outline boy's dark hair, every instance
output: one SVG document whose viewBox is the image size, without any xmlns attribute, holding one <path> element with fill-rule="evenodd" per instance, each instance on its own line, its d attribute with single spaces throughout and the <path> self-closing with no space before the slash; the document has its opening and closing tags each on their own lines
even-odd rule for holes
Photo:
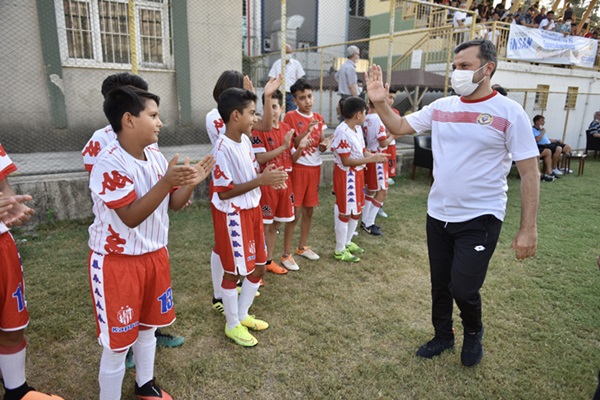
<svg viewBox="0 0 600 400">
<path fill-rule="evenodd" d="M 533 119 L 534 124 L 539 120 L 545 117 L 542 115 L 535 115 Z"/>
<path fill-rule="evenodd" d="M 340 101 L 340 107 L 342 116 L 346 119 L 350 119 L 354 117 L 359 111 L 366 112 L 367 108 L 365 101 L 358 97 L 349 97 Z"/>
<path fill-rule="evenodd" d="M 498 64 L 496 48 L 492 42 L 488 40 L 484 39 L 476 39 L 463 42 L 454 48 L 454 54 L 457 54 L 461 51 L 470 47 L 479 46 L 479 52 L 478 57 L 481 61 L 483 65 L 488 62 L 494 62 L 494 68 L 491 75 L 492 77 L 496 70 Z"/>
<path fill-rule="evenodd" d="M 223 72 L 218 79 L 214 87 L 213 92 L 213 97 L 217 103 L 220 96 L 226 89 L 233 88 L 238 88 L 242 89 L 244 82 L 244 76 L 240 72 L 233 70 L 229 70 Z"/>
<path fill-rule="evenodd" d="M 276 90 L 272 95 L 271 98 L 277 100 L 280 106 L 284 105 L 283 104 L 283 94 L 280 90 Z M 265 97 L 264 92 L 261 97 L 263 105 L 265 104 Z"/>
<path fill-rule="evenodd" d="M 293 95 L 295 98 L 296 96 L 296 92 L 301 92 L 305 90 L 313 90 L 312 86 L 304 79 L 299 79 L 291 86 L 290 91 Z"/>
<path fill-rule="evenodd" d="M 218 111 L 222 118 L 225 124 L 228 124 L 232 111 L 237 111 L 243 114 L 243 110 L 247 107 L 250 102 L 256 103 L 257 99 L 257 96 L 249 90 L 237 88 L 229 88 L 222 92 L 218 99 Z"/>
<path fill-rule="evenodd" d="M 551 15 L 554 15 L 554 11 L 549 11 L 549 13 L 548 11 L 546 15 L 548 16 Z"/>
<path fill-rule="evenodd" d="M 132 86 L 140 89 L 144 91 L 148 91 L 148 83 L 142 78 L 138 75 L 132 74 L 128 72 L 123 72 L 110 75 L 102 82 L 101 92 L 104 98 L 106 98 L 108 93 L 113 89 L 124 86 Z"/>
<path fill-rule="evenodd" d="M 158 106 L 160 102 L 160 98 L 156 95 L 136 87 L 130 86 L 122 86 L 114 88 L 107 93 L 103 106 L 104 112 L 110 124 L 115 132 L 119 133 L 122 129 L 122 118 L 124 114 L 128 112 L 137 117 L 146 107 L 147 100 L 154 100 Z"/>
</svg>

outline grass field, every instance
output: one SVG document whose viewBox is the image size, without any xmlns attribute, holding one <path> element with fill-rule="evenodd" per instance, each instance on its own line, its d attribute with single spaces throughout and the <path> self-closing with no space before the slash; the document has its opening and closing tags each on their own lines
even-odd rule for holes
<svg viewBox="0 0 600 400">
<path fill-rule="evenodd" d="M 210 250 L 213 242 L 212 224 L 206 202 L 172 215 L 169 245 L 177 320 L 167 331 L 183 335 L 187 341 L 181 348 L 157 350 L 156 379 L 176 399 L 591 399 L 600 365 L 600 275 L 595 260 L 600 251 L 600 215 L 598 211 L 600 160 L 587 159 L 585 176 L 569 176 L 552 183 L 542 183 L 540 207 L 538 256 L 518 262 L 510 248 L 520 220 L 519 180 L 511 173 L 508 210 L 502 234 L 482 292 L 485 330 L 483 362 L 470 370 L 460 364 L 462 327 L 457 312 L 454 318 L 458 336 L 456 351 L 432 360 L 417 359 L 414 354 L 419 345 L 431 338 L 429 279 L 425 231 L 426 201 L 429 185 L 424 173 L 415 182 L 400 177 L 384 206 L 391 218 L 378 221 L 386 235 L 377 239 L 362 233 L 355 241 L 367 250 L 359 264 L 344 264 L 334 261 L 333 198 L 328 187 L 321 191 L 321 205 L 317 208 L 309 244 L 322 256 L 316 263 L 297 258 L 301 271 L 282 276 L 268 275 L 251 312 L 271 323 L 269 330 L 257 333 L 258 347 L 249 349 L 239 347 L 224 336 L 224 318 L 211 310 Z M 28 329 L 28 383 L 71 400 L 97 399 L 97 377 L 101 348 L 97 343 L 87 276 L 87 221 L 46 225 L 32 232 L 23 230 L 14 232 L 23 258 L 31 322 Z M 129 369 L 124 380 L 124 399 L 132 398 L 134 371 Z M 276 253 L 280 251 L 282 237 L 278 237 Z"/>
</svg>

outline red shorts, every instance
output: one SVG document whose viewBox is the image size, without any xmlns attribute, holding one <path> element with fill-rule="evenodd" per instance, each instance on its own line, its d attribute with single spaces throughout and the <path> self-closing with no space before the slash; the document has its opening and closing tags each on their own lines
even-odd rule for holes
<svg viewBox="0 0 600 400">
<path fill-rule="evenodd" d="M 365 203 L 364 184 L 364 172 L 362 169 L 358 171 L 351 169 L 348 173 L 337 166 L 334 166 L 333 176 L 334 190 L 336 197 L 336 204 L 338 207 L 339 213 L 345 215 L 357 215 L 361 213 Z"/>
<path fill-rule="evenodd" d="M 100 344 L 115 351 L 127 349 L 137 340 L 140 325 L 155 327 L 169 326 L 175 321 L 170 274 L 170 267 L 167 249 L 163 248 L 153 252 L 135 256 L 127 255 L 104 255 L 91 251 L 88 259 L 90 286 L 96 317 L 97 336 Z"/>
<path fill-rule="evenodd" d="M 29 324 L 29 316 L 24 294 L 25 287 L 24 285 L 22 264 L 20 256 L 13 238 L 10 232 L 0 233 L 0 330 L 5 331 L 16 331 L 24 329 Z"/>
<path fill-rule="evenodd" d="M 256 207 L 251 209 L 243 209 L 236 213 L 226 213 L 216 210 L 213 206 L 213 216 L 215 243 L 214 251 L 219 255 L 225 272 L 245 276 L 252 273 L 256 265 L 264 265 L 267 259 L 265 239 L 264 238 L 264 229 L 260 207 Z"/>
<path fill-rule="evenodd" d="M 395 177 L 397 174 L 397 150 L 396 145 L 389 145 L 384 152 L 391 155 L 392 156 L 388 159 L 389 173 L 389 177 Z"/>
<path fill-rule="evenodd" d="M 261 186 L 261 194 L 260 207 L 262 211 L 263 224 L 271 224 L 275 221 L 280 222 L 290 222 L 294 220 L 294 197 L 291 179 L 289 175 L 286 182 L 287 188 L 278 190 L 270 186 Z"/>
<path fill-rule="evenodd" d="M 294 164 L 292 172 L 292 181 L 294 197 L 294 207 L 316 207 L 319 203 L 319 195 L 318 197 L 321 171 L 321 166 L 308 166 L 300 164 Z"/>
<path fill-rule="evenodd" d="M 387 190 L 388 188 L 389 166 L 387 162 L 381 163 L 370 163 L 366 165 L 364 178 L 367 190 L 372 191 Z"/>
</svg>

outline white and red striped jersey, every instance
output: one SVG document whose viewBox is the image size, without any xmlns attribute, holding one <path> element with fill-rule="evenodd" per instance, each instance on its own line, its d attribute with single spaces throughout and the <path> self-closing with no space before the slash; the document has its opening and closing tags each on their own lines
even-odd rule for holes
<svg viewBox="0 0 600 400">
<path fill-rule="evenodd" d="M 380 118 L 378 114 L 374 113 L 371 113 L 366 116 L 363 127 L 365 134 L 366 149 L 372 153 L 380 153 L 388 147 L 380 147 L 380 142 L 387 138 L 386 129 Z"/>
<path fill-rule="evenodd" d="M 233 198 L 225 200 L 220 199 L 218 193 L 230 190 L 236 185 L 248 182 L 257 178 L 258 165 L 257 165 L 250 140 L 248 136 L 243 134 L 240 142 L 234 141 L 225 135 L 221 135 L 217 143 L 213 149 L 212 154 L 216 162 L 212 172 L 213 182 L 213 192 L 211 202 L 218 210 L 227 213 L 236 211 L 240 209 L 251 209 L 258 206 L 261 198 L 261 192 L 259 187 Z"/>
<path fill-rule="evenodd" d="M 91 172 L 92 169 L 101 150 L 116 139 L 117 135 L 113 130 L 110 124 L 103 128 L 96 130 L 83 149 L 82 154 L 85 170 Z"/>
<path fill-rule="evenodd" d="M 339 168 L 345 171 L 349 171 L 350 169 L 357 170 L 363 169 L 366 165 L 361 165 L 353 167 L 344 166 L 341 158 L 348 157 L 355 159 L 360 159 L 364 158 L 363 152 L 365 151 L 365 147 L 362 130 L 362 126 L 357 125 L 353 131 L 344 121 L 336 128 L 331 146 L 332 151 L 334 155 L 334 162 Z"/>
<path fill-rule="evenodd" d="M 169 218 L 167 214 L 170 195 L 167 196 L 148 218 L 135 228 L 130 228 L 120 219 L 115 210 L 129 204 L 145 195 L 166 173 L 169 163 L 154 145 L 149 146 L 144 149 L 145 161 L 135 159 L 120 146 L 116 139 L 101 151 L 91 172 L 89 185 L 92 196 L 95 219 L 89 230 L 89 246 L 92 250 L 101 254 L 112 254 L 139 255 L 155 251 L 167 245 L 168 237 Z"/>
<path fill-rule="evenodd" d="M 206 127 L 208 135 L 212 145 L 215 146 L 220 136 L 225 133 L 226 128 L 224 122 L 219 113 L 216 107 L 207 113 L 206 118 Z"/>
<path fill-rule="evenodd" d="M 327 127 L 322 116 L 317 113 L 312 113 L 309 115 L 302 114 L 297 109 L 286 113 L 284 118 L 284 122 L 290 125 L 295 131 L 294 138 L 302 134 L 313 120 L 321 121 L 314 126 L 312 132 L 305 137 L 312 139 L 312 145 L 302 150 L 302 155 L 297 159 L 296 163 L 308 166 L 318 166 L 322 164 L 321 155 L 319 149 L 319 144 L 321 140 L 321 134 Z"/>
<path fill-rule="evenodd" d="M 292 128 L 284 122 L 279 122 L 279 125 L 276 129 L 274 125 L 271 130 L 268 132 L 253 130 L 251 139 L 253 150 L 255 154 L 263 153 L 272 151 L 282 146 L 285 136 Z M 260 166 L 260 170 L 263 171 L 266 167 L 268 165 L 272 164 L 278 167 L 283 167 L 286 172 L 292 171 L 292 165 L 291 150 L 293 146 L 290 144 L 290 148 L 268 162 Z"/>
<path fill-rule="evenodd" d="M 13 172 L 17 170 L 17 168 L 11 160 L 0 143 L 0 181 L 5 179 Z M 4 223 L 0 222 L 0 234 L 7 232 L 9 229 Z"/>
</svg>

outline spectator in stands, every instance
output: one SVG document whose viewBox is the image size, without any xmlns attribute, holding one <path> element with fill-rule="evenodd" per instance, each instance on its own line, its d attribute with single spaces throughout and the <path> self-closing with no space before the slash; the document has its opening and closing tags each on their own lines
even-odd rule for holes
<svg viewBox="0 0 600 400">
<path fill-rule="evenodd" d="M 521 19 L 521 25 L 524 26 L 532 28 L 537 28 L 538 26 L 539 25 L 534 22 L 534 14 L 535 10 L 533 7 L 529 7 L 526 12 Z"/>
<path fill-rule="evenodd" d="M 550 10 L 547 14 L 546 18 L 542 20 L 539 24 L 539 29 L 547 30 L 550 31 L 554 31 L 556 27 L 556 25 L 554 21 L 554 12 Z"/>
<path fill-rule="evenodd" d="M 588 129 L 593 137 L 595 137 L 600 138 L 600 111 L 598 111 L 594 113 L 594 119 L 589 126 Z"/>
<path fill-rule="evenodd" d="M 557 31 L 560 33 L 561 33 L 566 36 L 571 35 L 572 33 L 572 19 L 567 19 L 565 18 L 563 23 L 560 26 Z"/>
<path fill-rule="evenodd" d="M 294 99 L 293 95 L 290 91 L 290 88 L 294 85 L 296 81 L 305 76 L 305 72 L 300 62 L 292 58 L 293 50 L 289 44 L 286 44 L 286 50 L 285 81 L 285 88 L 286 110 L 287 111 L 295 110 L 297 107 L 292 99 Z M 271 70 L 269 72 L 269 77 L 276 79 L 281 73 L 281 59 L 277 59 L 272 66 Z"/>
<path fill-rule="evenodd" d="M 574 23 L 574 15 L 573 10 L 570 4 L 571 3 L 568 3 L 566 8 L 563 13 L 563 20 L 567 21 L 565 20 L 569 19 L 572 20 Z"/>
<path fill-rule="evenodd" d="M 453 25 L 455 29 L 456 40 L 457 44 L 461 43 L 465 40 L 465 36 L 466 26 L 471 24 L 467 22 L 467 2 L 461 2 L 459 6 L 460 11 L 455 11 L 453 18 Z"/>
<path fill-rule="evenodd" d="M 497 4 L 494 10 L 494 14 L 498 14 L 499 18 L 502 18 L 506 12 L 505 1 L 502 1 L 498 4 Z"/>
<path fill-rule="evenodd" d="M 543 6 L 540 10 L 539 14 L 535 16 L 534 20 L 535 24 L 540 25 L 541 21 L 547 18 L 546 15 L 546 8 L 544 7 Z"/>
<path fill-rule="evenodd" d="M 534 126 L 533 124 L 532 130 L 541 155 L 544 149 L 549 149 L 552 153 L 552 173 L 555 177 L 563 175 L 563 171 L 559 170 L 558 166 L 562 153 L 569 154 L 573 153 L 570 145 L 563 143 L 556 139 L 549 139 L 546 134 L 546 131 L 544 127 L 545 119 L 542 115 L 536 115 L 533 119 Z"/>
</svg>

